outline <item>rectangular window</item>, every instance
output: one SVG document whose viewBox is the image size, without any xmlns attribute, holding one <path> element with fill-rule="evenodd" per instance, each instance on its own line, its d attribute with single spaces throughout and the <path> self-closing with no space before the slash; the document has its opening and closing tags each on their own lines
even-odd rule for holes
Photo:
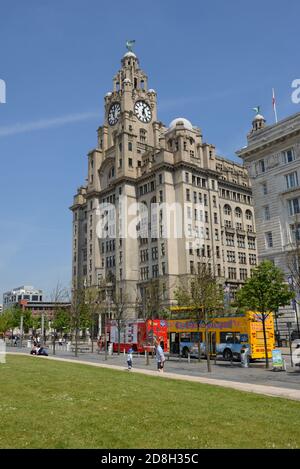
<svg viewBox="0 0 300 469">
<path fill-rule="evenodd" d="M 288 149 L 288 150 L 283 151 L 283 162 L 286 164 L 291 162 L 295 160 L 295 156 L 293 151 L 292 149 Z"/>
<path fill-rule="evenodd" d="M 133 162 L 132 158 L 128 158 L 128 165 L 131 169 L 133 166 Z"/>
<path fill-rule="evenodd" d="M 185 182 L 189 183 L 189 174 L 187 171 L 185 174 Z"/>
<path fill-rule="evenodd" d="M 267 232 L 266 234 L 265 232 L 266 246 L 268 248 L 269 248 L 273 247 L 273 243 L 272 232 Z"/>
<path fill-rule="evenodd" d="M 288 204 L 289 212 L 290 215 L 294 215 L 300 213 L 300 198 L 296 198 L 288 200 Z"/>
<path fill-rule="evenodd" d="M 267 184 L 265 181 L 262 185 L 262 191 L 263 195 L 266 195 L 268 193 Z"/>
<path fill-rule="evenodd" d="M 264 220 L 266 221 L 270 220 L 270 211 L 269 206 L 265 206 L 264 208 L 263 206 Z"/>
<path fill-rule="evenodd" d="M 264 160 L 260 160 L 259 163 L 259 172 L 261 173 L 265 172 L 265 164 Z"/>
<path fill-rule="evenodd" d="M 297 244 L 300 240 L 300 224 L 298 223 L 296 224 L 290 225 L 290 230 L 292 241 L 293 242 L 297 242 Z"/>
<path fill-rule="evenodd" d="M 190 201 L 190 190 L 188 189 L 186 189 L 186 200 L 189 201 Z"/>
<path fill-rule="evenodd" d="M 298 176 L 296 171 L 293 172 L 286 175 L 285 176 L 286 181 L 286 185 L 288 189 L 293 188 L 298 186 Z"/>
</svg>

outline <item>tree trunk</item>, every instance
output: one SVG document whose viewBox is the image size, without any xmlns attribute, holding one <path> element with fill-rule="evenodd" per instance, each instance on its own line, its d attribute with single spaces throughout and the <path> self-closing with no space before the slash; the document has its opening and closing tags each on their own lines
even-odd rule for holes
<svg viewBox="0 0 300 469">
<path fill-rule="evenodd" d="M 94 319 L 92 316 L 91 332 L 91 350 L 92 354 L 94 350 L 93 344 L 94 332 Z"/>
<path fill-rule="evenodd" d="M 78 357 L 78 329 L 76 326 L 75 333 L 75 357 Z"/>
<path fill-rule="evenodd" d="M 120 321 L 118 321 L 118 355 L 120 355 L 120 350 L 121 334 L 120 328 L 121 326 Z"/>
<path fill-rule="evenodd" d="M 207 368 L 208 372 L 211 372 L 210 354 L 210 349 L 209 336 L 207 327 L 207 323 L 205 326 L 205 338 L 206 346 L 207 364 Z"/>
<path fill-rule="evenodd" d="M 56 346 L 56 333 L 54 330 L 52 345 L 53 343 L 53 355 L 57 354 L 56 353 L 55 344 Z"/>
<path fill-rule="evenodd" d="M 149 339 L 148 333 L 147 320 L 145 320 L 146 334 L 146 346 L 148 346 L 148 337 Z M 147 350 L 146 353 L 146 365 L 149 365 L 150 364 L 149 357 L 149 350 Z"/>
<path fill-rule="evenodd" d="M 263 334 L 264 342 L 264 346 L 266 362 L 266 368 L 269 368 L 269 362 L 267 346 L 267 340 L 266 333 L 265 322 L 266 318 L 263 312 L 262 316 Z"/>
<path fill-rule="evenodd" d="M 201 360 L 201 349 L 200 332 L 200 328 L 199 321 L 197 321 L 197 326 L 198 324 L 197 328 L 198 336 L 198 361 L 200 364 Z"/>
</svg>

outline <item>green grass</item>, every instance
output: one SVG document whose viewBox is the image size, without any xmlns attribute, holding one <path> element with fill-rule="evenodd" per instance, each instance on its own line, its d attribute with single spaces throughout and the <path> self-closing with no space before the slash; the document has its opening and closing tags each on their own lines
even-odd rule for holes
<svg viewBox="0 0 300 469">
<path fill-rule="evenodd" d="M 8 355 L 6 364 L 0 364 L 0 448 L 300 448 L 300 402 L 262 396 L 208 385 L 150 377 L 128 372 L 97 368 L 91 366 L 51 361 L 43 358 L 14 356 Z"/>
</svg>

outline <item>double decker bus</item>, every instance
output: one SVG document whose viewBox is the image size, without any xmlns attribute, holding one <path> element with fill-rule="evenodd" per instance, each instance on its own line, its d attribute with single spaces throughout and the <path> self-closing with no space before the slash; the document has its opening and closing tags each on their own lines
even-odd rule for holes
<svg viewBox="0 0 300 469">
<path fill-rule="evenodd" d="M 155 338 L 159 339 L 161 345 L 165 353 L 169 351 L 168 333 L 167 326 L 167 321 L 163 319 L 151 319 L 145 320 L 141 319 L 125 320 L 120 327 L 120 349 L 121 353 L 125 350 L 126 353 L 130 348 L 135 352 L 142 353 L 146 351 L 152 351 L 154 347 Z M 114 353 L 118 351 L 118 338 L 119 334 L 117 321 L 113 319 L 108 321 L 106 329 L 109 341 L 112 345 Z"/>
<path fill-rule="evenodd" d="M 242 345 L 247 345 L 249 349 L 249 357 L 251 360 L 260 359 L 265 359 L 265 354 L 262 319 L 259 313 L 249 311 L 245 313 L 240 314 L 216 317 L 212 318 L 206 327 L 203 321 L 198 321 L 194 319 L 174 319 L 168 320 L 168 329 L 170 348 L 170 352 L 174 354 L 179 354 L 184 357 L 198 357 L 198 344 L 200 340 L 200 354 L 205 357 L 206 354 L 205 331 L 207 327 L 208 332 L 209 348 L 211 355 L 221 356 L 226 360 L 240 359 L 240 353 Z M 273 316 L 271 312 L 265 320 L 268 359 L 272 357 L 272 351 L 275 346 L 275 340 Z M 170 311 L 186 315 L 192 308 L 172 307 Z"/>
</svg>

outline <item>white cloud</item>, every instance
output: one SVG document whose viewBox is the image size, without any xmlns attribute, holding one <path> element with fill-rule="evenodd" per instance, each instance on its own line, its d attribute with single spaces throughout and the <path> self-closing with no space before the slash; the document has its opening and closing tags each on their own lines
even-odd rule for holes
<svg viewBox="0 0 300 469">
<path fill-rule="evenodd" d="M 0 137 L 30 132 L 43 129 L 65 125 L 70 123 L 82 121 L 98 117 L 100 119 L 100 113 L 92 112 L 88 112 L 84 113 L 76 113 L 58 117 L 42 119 L 36 121 L 25 123 L 19 123 L 13 124 L 9 126 L 0 126 Z"/>
</svg>

